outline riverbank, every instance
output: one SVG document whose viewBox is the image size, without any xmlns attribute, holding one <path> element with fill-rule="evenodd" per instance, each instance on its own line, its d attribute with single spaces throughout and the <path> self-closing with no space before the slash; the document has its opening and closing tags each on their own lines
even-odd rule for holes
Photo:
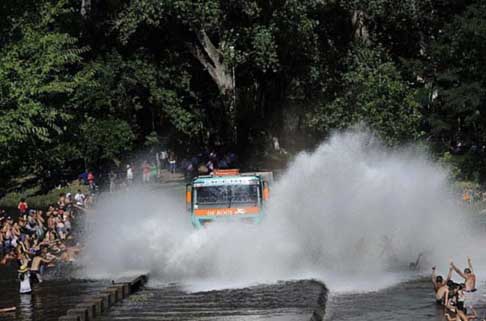
<svg viewBox="0 0 486 321">
<path fill-rule="evenodd" d="M 88 186 L 80 183 L 77 179 L 64 186 L 60 186 L 59 188 L 54 188 L 47 193 L 41 194 L 40 191 L 40 187 L 35 187 L 15 192 L 8 193 L 0 199 L 0 209 L 16 209 L 20 199 L 25 198 L 28 202 L 29 208 L 46 209 L 51 204 L 55 204 L 58 200 L 60 194 L 62 193 L 66 194 L 70 192 L 73 196 L 79 189 L 86 195 L 88 192 Z M 13 214 L 12 212 L 7 214 Z"/>
</svg>

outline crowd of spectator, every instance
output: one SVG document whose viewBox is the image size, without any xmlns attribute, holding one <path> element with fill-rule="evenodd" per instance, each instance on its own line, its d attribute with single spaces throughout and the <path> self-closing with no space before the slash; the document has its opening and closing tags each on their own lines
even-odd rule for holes
<svg viewBox="0 0 486 321">
<path fill-rule="evenodd" d="M 162 151 L 153 155 L 152 157 L 144 159 L 138 162 L 133 162 L 125 165 L 124 169 L 117 169 L 110 172 L 109 177 L 109 188 L 110 192 L 129 189 L 133 184 L 148 184 L 159 183 L 167 179 L 171 179 L 177 174 L 183 174 L 185 179 L 189 180 L 198 175 L 203 175 L 210 174 L 215 169 L 219 169 L 234 168 L 238 167 L 238 160 L 236 154 L 232 153 L 222 153 L 219 155 L 215 152 L 206 151 L 190 157 L 178 157 L 174 151 Z"/>
<path fill-rule="evenodd" d="M 21 293 L 30 293 L 30 282 L 42 283 L 42 276 L 46 270 L 53 267 L 60 262 L 73 262 L 81 249 L 73 236 L 72 231 L 73 223 L 78 214 L 83 211 L 85 206 L 89 206 L 90 198 L 79 190 L 74 196 L 70 193 L 61 193 L 56 204 L 50 205 L 46 211 L 30 208 L 26 199 L 21 199 L 18 204 L 16 213 L 8 213 L 1 209 L 0 220 L 0 265 L 14 265 L 18 270 L 21 283 Z"/>
<path fill-rule="evenodd" d="M 198 175 L 205 175 L 210 174 L 216 169 L 222 169 L 235 168 L 239 167 L 238 164 L 238 159 L 235 153 L 224 153 L 220 155 L 213 151 L 209 152 L 200 153 L 190 158 L 186 158 L 181 160 L 181 168 L 184 173 L 185 179 L 191 179 Z"/>
<path fill-rule="evenodd" d="M 482 202 L 486 202 L 486 191 L 482 191 L 477 189 L 469 188 L 464 188 L 463 191 L 462 196 L 462 200 L 466 203 L 472 204 L 475 203 Z"/>
</svg>

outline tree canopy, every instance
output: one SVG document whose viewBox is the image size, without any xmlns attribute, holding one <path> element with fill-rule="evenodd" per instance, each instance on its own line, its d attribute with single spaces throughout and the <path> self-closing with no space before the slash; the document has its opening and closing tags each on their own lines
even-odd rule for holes
<svg viewBox="0 0 486 321">
<path fill-rule="evenodd" d="M 30 174 L 41 176 L 48 172 L 71 176 L 86 167 L 117 166 L 131 155 L 163 144 L 184 157 L 205 148 L 221 148 L 239 153 L 240 159 L 265 162 L 275 140 L 286 150 L 292 152 L 314 147 L 332 131 L 363 123 L 380 135 L 387 144 L 394 145 L 420 140 L 429 143 L 436 156 L 453 162 L 465 179 L 484 180 L 486 173 L 486 114 L 482 106 L 486 97 L 486 5 L 480 1 L 356 0 L 169 0 L 39 0 L 4 1 L 0 5 L 0 146 L 4 156 L 0 160 L 0 175 L 5 184 L 15 177 Z"/>
</svg>

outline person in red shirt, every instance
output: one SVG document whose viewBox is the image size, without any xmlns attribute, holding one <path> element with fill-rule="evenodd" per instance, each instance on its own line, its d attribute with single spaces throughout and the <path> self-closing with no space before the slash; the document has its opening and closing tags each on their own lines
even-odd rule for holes
<svg viewBox="0 0 486 321">
<path fill-rule="evenodd" d="M 95 179 L 94 175 L 90 170 L 87 177 L 88 183 L 89 185 L 93 184 Z"/>
<path fill-rule="evenodd" d="M 149 183 L 150 179 L 150 171 L 151 171 L 149 163 L 146 161 L 145 160 L 142 166 L 143 174 L 143 183 Z"/>
<path fill-rule="evenodd" d="M 21 198 L 19 203 L 18 204 L 18 209 L 21 216 L 25 214 L 27 214 L 26 213 L 28 209 L 28 205 L 25 199 L 23 198 Z"/>
</svg>

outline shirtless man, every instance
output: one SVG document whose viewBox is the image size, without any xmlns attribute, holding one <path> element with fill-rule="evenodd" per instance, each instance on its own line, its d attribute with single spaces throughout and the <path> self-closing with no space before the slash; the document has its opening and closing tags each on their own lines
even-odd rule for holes
<svg viewBox="0 0 486 321">
<path fill-rule="evenodd" d="M 42 283 L 42 279 L 40 273 L 40 268 L 42 263 L 49 264 L 53 261 L 52 260 L 48 260 L 44 258 L 41 256 L 35 256 L 32 261 L 31 269 L 30 270 L 32 277 L 35 277 L 39 283 Z"/>
<path fill-rule="evenodd" d="M 470 256 L 467 258 L 468 264 L 468 268 L 465 268 L 463 273 L 459 268 L 456 267 L 452 261 L 451 262 L 450 264 L 452 269 L 462 277 L 464 278 L 465 282 L 465 287 L 464 291 L 467 292 L 475 292 L 476 290 L 475 283 L 476 285 L 476 277 L 473 271 L 472 265 Z"/>
<path fill-rule="evenodd" d="M 435 269 L 436 271 L 436 266 L 432 267 L 432 282 L 434 286 L 435 295 L 436 299 L 436 302 L 441 305 L 447 305 L 448 302 L 449 288 L 447 284 L 450 279 L 451 279 L 452 271 L 452 267 L 449 268 L 449 271 L 446 280 L 443 280 L 442 276 L 436 276 Z"/>
</svg>

